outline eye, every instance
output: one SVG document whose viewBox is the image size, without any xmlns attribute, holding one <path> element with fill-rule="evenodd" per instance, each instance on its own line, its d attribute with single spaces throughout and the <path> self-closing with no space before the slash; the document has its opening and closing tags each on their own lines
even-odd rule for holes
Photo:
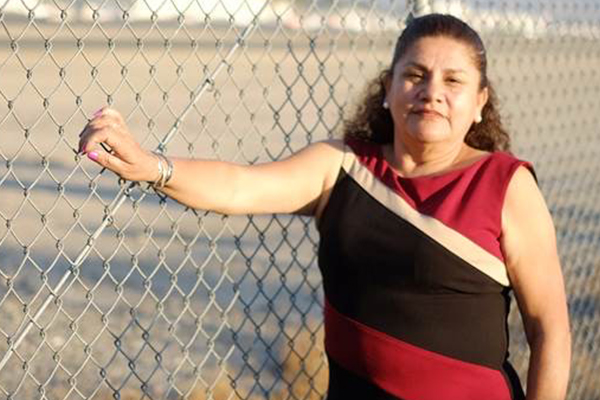
<svg viewBox="0 0 600 400">
<path fill-rule="evenodd" d="M 403 75 L 404 78 L 412 82 L 416 82 L 421 80 L 425 77 L 424 76 L 422 73 L 414 71 L 405 71 Z"/>
<path fill-rule="evenodd" d="M 460 79 L 455 77 L 448 77 L 447 79 L 446 77 L 446 82 L 451 83 L 449 84 L 454 84 L 459 85 L 457 84 L 461 84 L 464 82 Z"/>
</svg>

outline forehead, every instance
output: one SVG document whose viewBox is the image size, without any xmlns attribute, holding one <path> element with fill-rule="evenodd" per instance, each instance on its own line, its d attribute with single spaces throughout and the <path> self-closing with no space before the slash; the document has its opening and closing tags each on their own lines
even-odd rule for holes
<svg viewBox="0 0 600 400">
<path fill-rule="evenodd" d="M 449 37 L 439 36 L 421 38 L 417 40 L 408 48 L 406 52 L 398 61 L 398 65 L 405 65 L 413 63 L 421 65 L 427 68 L 460 69 L 466 72 L 478 72 L 472 48 L 463 42 Z"/>
</svg>

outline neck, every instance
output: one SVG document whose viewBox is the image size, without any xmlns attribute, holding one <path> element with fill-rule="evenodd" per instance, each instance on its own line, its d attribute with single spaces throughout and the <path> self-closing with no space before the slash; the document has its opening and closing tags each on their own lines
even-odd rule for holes
<svg viewBox="0 0 600 400">
<path fill-rule="evenodd" d="M 399 140 L 395 140 L 389 159 L 393 167 L 397 170 L 400 175 L 407 177 L 432 174 L 450 169 L 456 166 L 466 159 L 470 149 L 464 142 L 454 143 L 450 144 L 446 142 L 436 143 L 425 143 L 419 142 L 409 143 Z"/>
</svg>

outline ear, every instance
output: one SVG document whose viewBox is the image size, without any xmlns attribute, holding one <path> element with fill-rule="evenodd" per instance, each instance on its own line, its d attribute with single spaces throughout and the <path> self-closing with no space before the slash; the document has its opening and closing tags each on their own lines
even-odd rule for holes
<svg viewBox="0 0 600 400">
<path fill-rule="evenodd" d="M 383 79 L 383 83 L 386 95 L 385 98 L 387 98 L 387 95 L 390 91 L 391 86 L 393 77 L 393 71 L 391 70 L 387 73 L 386 73 Z"/>
<path fill-rule="evenodd" d="M 487 102 L 489 98 L 489 92 L 488 87 L 486 87 L 479 91 L 479 92 L 477 96 L 477 116 L 481 116 L 482 112 L 483 109 Z"/>
</svg>

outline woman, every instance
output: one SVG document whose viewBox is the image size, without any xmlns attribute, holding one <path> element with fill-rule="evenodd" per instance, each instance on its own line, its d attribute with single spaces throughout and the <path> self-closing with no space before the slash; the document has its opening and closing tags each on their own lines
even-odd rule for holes
<svg viewBox="0 0 600 400">
<path fill-rule="evenodd" d="M 132 138 L 120 115 L 112 109 L 101 110 L 83 131 L 79 148 L 91 159 L 129 180 L 153 181 L 158 189 L 187 206 L 229 214 L 252 213 L 295 213 L 315 216 L 321 236 L 319 258 L 326 298 L 325 316 L 326 348 L 330 361 L 329 399 L 525 399 L 519 379 L 508 361 L 507 315 L 511 288 L 515 292 L 531 351 L 526 400 L 552 400 L 565 399 L 570 359 L 570 338 L 565 295 L 552 221 L 534 178 L 531 165 L 508 154 L 509 141 L 496 111 L 494 93 L 487 78 L 485 49 L 477 33 L 455 17 L 435 14 L 414 19 L 398 39 L 391 65 L 372 85 L 354 119 L 346 124 L 344 141 L 317 142 L 285 160 L 260 165 L 246 166 L 211 160 L 171 159 L 144 151 Z M 98 148 L 101 143 L 112 147 L 112 154 Z"/>
</svg>

